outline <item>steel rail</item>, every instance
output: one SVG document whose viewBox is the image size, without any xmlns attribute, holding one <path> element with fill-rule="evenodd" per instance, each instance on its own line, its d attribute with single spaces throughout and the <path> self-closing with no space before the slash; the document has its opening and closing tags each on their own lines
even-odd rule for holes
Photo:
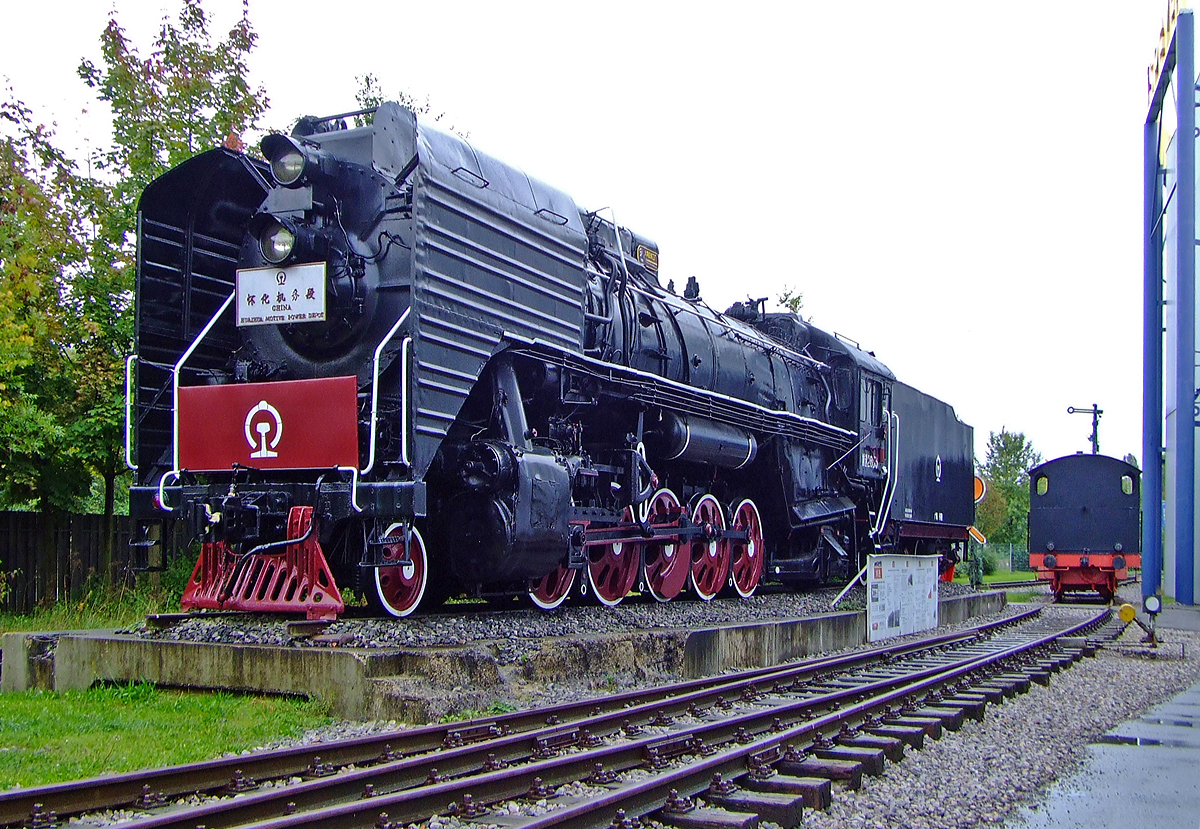
<svg viewBox="0 0 1200 829">
<path fill-rule="evenodd" d="M 1008 658 L 1040 648 L 1059 638 L 1092 628 L 1110 616 L 1111 612 L 1106 610 L 1087 622 L 1072 627 L 976 660 L 972 662 L 882 693 L 775 734 L 771 734 L 744 745 L 736 746 L 710 758 L 703 759 L 677 770 L 670 770 L 639 783 L 578 805 L 550 812 L 523 825 L 522 829 L 596 829 L 608 825 L 611 816 L 621 809 L 628 814 L 645 814 L 661 807 L 672 790 L 691 795 L 704 791 L 715 773 L 734 776 L 748 771 L 750 757 L 780 752 L 783 747 L 822 734 L 854 719 L 864 719 L 876 711 Z"/>
<path fill-rule="evenodd" d="M 584 778 L 599 762 L 607 769 L 621 772 L 644 764 L 652 745 L 684 741 L 694 749 L 701 743 L 717 746 L 747 740 L 780 730 L 788 719 L 793 730 L 816 712 L 853 702 L 868 693 L 894 694 L 897 687 L 910 694 L 915 680 L 939 684 L 970 666 L 980 667 L 1066 634 L 1058 630 L 1030 643 L 1003 646 L 983 655 L 972 647 L 956 661 L 932 665 L 903 676 L 867 682 L 854 687 L 832 689 L 763 710 L 751 711 L 696 725 L 685 732 L 649 735 L 620 745 L 588 749 L 588 732 L 579 726 L 547 729 L 542 736 L 515 735 L 508 742 L 517 754 L 504 750 L 483 754 L 483 747 L 475 746 L 430 756 L 407 758 L 381 766 L 237 798 L 134 822 L 141 829 L 189 829 L 201 823 L 212 829 L 268 818 L 264 825 L 373 826 L 380 809 L 404 823 L 446 810 L 465 794 L 475 792 L 484 803 L 523 795 L 538 779 L 551 786 Z M 573 746 L 581 749 L 567 759 L 537 760 L 538 753 L 528 749 L 530 743 L 543 750 Z M 586 722 L 598 734 L 613 727 L 620 711 Z M 365 798 L 371 801 L 327 805 L 332 800 Z M 297 816 L 289 813 L 317 805 L 317 809 Z M 672 708 L 682 707 L 688 700 L 672 700 Z M 438 783 L 439 777 L 458 776 L 464 777 Z M 531 760 L 517 767 L 501 768 L 514 762 Z M 397 793 L 377 794 L 399 788 Z M 837 721 L 845 720 L 845 708 Z M 719 708 L 715 701 L 708 711 Z"/>
<path fill-rule="evenodd" d="M 728 675 L 698 679 L 581 702 L 566 703 L 493 717 L 393 732 L 316 745 L 307 745 L 267 752 L 0 793 L 0 825 L 22 824 L 38 802 L 61 817 L 134 803 L 147 791 L 169 797 L 221 789 L 230 782 L 236 771 L 258 781 L 304 774 L 318 760 L 328 767 L 380 762 L 384 754 L 406 756 L 438 750 L 458 731 L 463 741 L 483 745 L 507 735 L 545 731 L 549 720 L 556 726 L 593 716 L 596 708 L 630 718 L 648 711 L 652 718 L 667 700 L 697 700 L 696 694 L 738 694 L 748 684 L 792 680 L 801 675 L 850 670 L 880 659 L 891 659 L 960 642 L 1024 621 L 1040 612 L 1038 608 L 961 630 L 913 641 L 786 665 L 752 669 Z M 497 733 L 484 735 L 493 728 Z"/>
</svg>

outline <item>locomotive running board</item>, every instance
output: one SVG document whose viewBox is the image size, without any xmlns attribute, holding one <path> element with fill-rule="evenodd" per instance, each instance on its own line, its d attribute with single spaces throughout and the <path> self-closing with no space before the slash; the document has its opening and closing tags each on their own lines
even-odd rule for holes
<svg viewBox="0 0 1200 829">
<path fill-rule="evenodd" d="M 762 434 L 781 435 L 840 451 L 850 448 L 859 435 L 853 432 L 795 413 L 772 409 L 624 366 L 604 362 L 580 355 L 566 352 L 542 341 L 531 341 L 505 331 L 505 338 L 516 345 L 514 353 L 523 354 L 601 379 L 624 391 L 629 398 L 645 403 L 707 418 Z"/>
<path fill-rule="evenodd" d="M 231 610 L 280 613 L 305 613 L 308 620 L 332 620 L 345 611 L 345 606 L 314 532 L 312 507 L 291 507 L 288 520 L 287 539 L 296 543 L 239 556 L 223 542 L 205 543 L 181 601 L 183 610 Z"/>
</svg>

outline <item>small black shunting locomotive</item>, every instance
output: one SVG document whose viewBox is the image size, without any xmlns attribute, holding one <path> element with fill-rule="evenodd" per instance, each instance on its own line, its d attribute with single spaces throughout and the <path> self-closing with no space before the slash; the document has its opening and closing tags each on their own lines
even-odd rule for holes
<svg viewBox="0 0 1200 829">
<path fill-rule="evenodd" d="M 655 243 L 390 103 L 365 113 L 301 120 L 289 136 L 271 134 L 260 145 L 267 162 L 222 148 L 196 156 L 151 183 L 139 203 L 136 354 L 129 363 L 129 459 L 138 479 L 130 497 L 140 551 L 155 545 L 169 522 L 182 522 L 203 546 L 183 606 L 297 612 L 326 619 L 343 611 L 340 587 L 357 586 L 381 612 L 400 617 L 458 592 L 488 597 L 526 595 L 541 608 L 555 608 L 574 592 L 613 606 L 634 590 L 666 602 L 686 592 L 708 601 L 723 591 L 749 597 L 764 579 L 798 586 L 845 580 L 876 550 L 959 557 L 973 518 L 972 431 L 949 406 L 899 382 L 871 353 L 785 313 L 766 313 L 762 302 L 737 303 L 722 314 L 702 303 L 694 277 L 680 293 L 659 279 L 659 251 Z M 352 115 L 369 119 L 367 126 L 346 128 Z"/>
<path fill-rule="evenodd" d="M 1112 601 L 1120 580 L 1127 577 L 1129 567 L 1140 568 L 1140 469 L 1124 461 L 1102 455 L 1081 453 L 1051 460 L 1030 470 L 1030 505 L 1028 529 L 1030 566 L 1036 569 L 1040 580 L 1049 581 L 1056 599 L 1060 600 L 1068 593 L 1096 593 L 1105 602 Z"/>
</svg>

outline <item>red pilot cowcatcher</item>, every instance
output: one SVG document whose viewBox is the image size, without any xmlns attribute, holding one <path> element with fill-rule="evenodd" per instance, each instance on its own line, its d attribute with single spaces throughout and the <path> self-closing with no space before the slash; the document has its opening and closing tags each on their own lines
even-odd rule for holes
<svg viewBox="0 0 1200 829">
<path fill-rule="evenodd" d="M 305 612 L 308 619 L 333 619 L 343 612 L 345 607 L 312 527 L 312 507 L 292 507 L 289 514 L 287 537 L 298 541 L 285 547 L 244 557 L 234 553 L 224 542 L 203 544 L 201 553 L 181 601 L 184 610 L 205 609 L 238 610 L 262 612 Z"/>
<path fill-rule="evenodd" d="M 303 470 L 358 466 L 357 416 L 357 381 L 353 376 L 281 382 L 188 387 L 179 389 L 179 465 L 188 471 L 219 472 L 239 468 Z M 181 603 L 185 610 L 204 608 L 264 612 L 304 612 L 309 619 L 332 619 L 344 611 L 344 604 L 317 539 L 311 507 L 291 507 L 286 538 L 296 543 L 268 547 L 250 555 L 237 554 L 224 542 L 205 543 Z"/>
</svg>

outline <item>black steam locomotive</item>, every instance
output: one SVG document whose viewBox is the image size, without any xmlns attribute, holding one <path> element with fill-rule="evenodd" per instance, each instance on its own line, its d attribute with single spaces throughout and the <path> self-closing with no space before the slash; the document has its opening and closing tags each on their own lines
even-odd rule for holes
<svg viewBox="0 0 1200 829">
<path fill-rule="evenodd" d="M 868 552 L 936 553 L 955 561 L 973 517 L 972 432 L 948 406 L 895 380 L 884 365 L 854 344 L 749 300 L 718 314 L 701 301 L 694 277 L 680 294 L 658 280 L 659 251 L 651 240 L 576 206 L 568 196 L 430 126 L 395 104 L 367 112 L 301 120 L 290 136 L 270 135 L 261 144 L 267 163 L 224 148 L 204 153 L 170 171 L 147 187 L 139 206 L 136 357 L 130 358 L 130 465 L 138 471 L 130 508 L 142 529 L 133 544 L 145 551 L 161 537 L 164 522 L 183 521 L 203 548 L 183 601 L 184 607 L 295 611 L 328 618 L 344 609 L 338 585 L 356 584 L 381 610 L 402 617 L 455 591 L 490 597 L 526 594 L 539 606 L 553 609 L 574 591 L 613 606 L 637 588 L 665 602 L 688 590 L 706 601 L 724 590 L 749 597 L 763 578 L 795 585 L 847 580 Z M 369 118 L 368 126 L 346 128 L 345 117 Z"/>
</svg>

